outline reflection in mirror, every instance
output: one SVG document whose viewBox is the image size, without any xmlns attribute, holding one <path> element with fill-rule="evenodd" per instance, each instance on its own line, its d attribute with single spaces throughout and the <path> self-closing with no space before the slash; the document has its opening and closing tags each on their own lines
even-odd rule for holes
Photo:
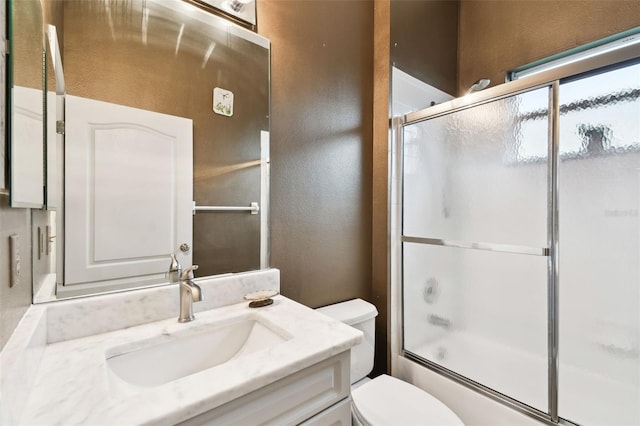
<svg viewBox="0 0 640 426">
<path fill-rule="evenodd" d="M 166 283 L 171 253 L 176 253 L 184 268 L 196 262 L 201 276 L 247 271 L 267 267 L 266 205 L 268 190 L 269 75 L 269 40 L 183 1 L 52 0 L 44 2 L 47 23 L 55 27 L 62 62 L 57 65 L 50 31 L 48 46 L 54 55 L 48 55 L 48 115 L 61 120 L 61 101 L 53 102 L 54 96 L 64 101 L 64 139 L 55 144 L 58 161 L 50 176 L 47 191 L 57 221 L 53 229 L 57 262 L 54 284 L 39 285 L 34 277 L 34 300 L 41 301 Z M 260 207 L 254 211 L 196 211 L 195 206 L 248 207 L 255 202 Z M 55 121 L 48 120 L 48 127 L 55 132 Z M 60 80 L 64 81 L 63 97 L 60 93 Z M 56 75 L 64 68 L 64 78 Z"/>
<path fill-rule="evenodd" d="M 10 38 L 9 73 L 8 79 L 10 88 L 11 118 L 9 123 L 10 147 L 10 202 L 12 207 L 22 207 L 41 208 L 44 204 L 44 147 L 43 124 L 43 45 L 42 27 L 43 21 L 40 0 L 14 0 L 9 3 L 9 31 L 13 34 Z"/>
</svg>

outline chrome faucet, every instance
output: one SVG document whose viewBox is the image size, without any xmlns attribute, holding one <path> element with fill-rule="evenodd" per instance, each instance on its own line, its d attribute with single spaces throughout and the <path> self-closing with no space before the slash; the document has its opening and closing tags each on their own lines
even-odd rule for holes
<svg viewBox="0 0 640 426">
<path fill-rule="evenodd" d="M 193 265 L 182 272 L 180 284 L 180 312 L 178 320 L 180 322 L 187 322 L 195 320 L 193 313 L 193 302 L 198 302 L 203 300 L 203 297 L 201 289 L 198 285 L 194 283 L 194 276 L 193 271 L 198 269 L 198 265 Z"/>
<path fill-rule="evenodd" d="M 182 267 L 175 254 L 171 253 L 171 262 L 168 273 L 169 284 L 178 283 L 181 281 L 182 271 Z"/>
</svg>

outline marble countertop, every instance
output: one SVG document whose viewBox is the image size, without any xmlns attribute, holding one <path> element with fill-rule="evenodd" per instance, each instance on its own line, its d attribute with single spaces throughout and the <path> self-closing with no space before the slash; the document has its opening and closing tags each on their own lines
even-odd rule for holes
<svg viewBox="0 0 640 426">
<path fill-rule="evenodd" d="M 255 309 L 249 309 L 246 302 L 234 304 L 196 313 L 196 320 L 190 323 L 180 324 L 173 318 L 83 337 L 49 343 L 45 347 L 19 423 L 44 425 L 57 424 L 125 425 L 130 424 L 175 424 L 214 408 L 351 348 L 362 340 L 362 333 L 282 296 L 277 296 L 273 305 Z M 271 347 L 230 361 L 226 363 L 156 387 L 116 387 L 107 365 L 106 354 L 115 347 L 160 335 L 169 337 L 192 327 L 201 327 L 212 322 L 229 321 L 248 315 L 288 334 L 289 339 Z M 89 315 L 84 321 L 92 321 Z"/>
</svg>

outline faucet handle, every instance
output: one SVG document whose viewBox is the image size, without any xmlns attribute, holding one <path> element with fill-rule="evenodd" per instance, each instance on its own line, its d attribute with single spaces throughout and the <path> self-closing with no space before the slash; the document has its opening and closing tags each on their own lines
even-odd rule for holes
<svg viewBox="0 0 640 426">
<path fill-rule="evenodd" d="M 194 279 L 194 275 L 193 271 L 197 270 L 198 269 L 198 265 L 193 265 L 183 270 L 181 279 L 184 280 L 192 280 Z"/>
</svg>

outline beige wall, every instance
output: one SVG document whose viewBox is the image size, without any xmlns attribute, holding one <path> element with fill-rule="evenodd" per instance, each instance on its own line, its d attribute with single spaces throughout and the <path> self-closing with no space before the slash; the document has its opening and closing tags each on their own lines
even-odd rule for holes
<svg viewBox="0 0 640 426">
<path fill-rule="evenodd" d="M 389 291 L 389 233 L 388 229 L 389 219 L 388 197 L 389 161 L 389 129 L 390 69 L 389 65 L 390 49 L 390 27 L 391 5 L 389 0 L 376 0 L 374 8 L 374 25 L 376 29 L 374 36 L 374 66 L 373 70 L 374 84 L 373 91 L 374 95 L 373 104 L 373 171 L 372 252 L 372 290 L 371 298 L 378 310 L 378 316 L 376 320 L 375 354 L 374 373 L 382 373 L 388 371 L 388 320 L 390 308 Z"/>
<path fill-rule="evenodd" d="M 14 85 L 25 87 L 38 89 L 42 87 L 42 77 L 41 54 L 43 43 L 43 37 L 37 31 L 42 25 L 42 8 L 39 0 L 19 0 L 19 7 L 14 7 L 13 19 L 13 31 L 15 36 L 12 41 L 13 57 L 13 81 Z"/>
<path fill-rule="evenodd" d="M 271 226 L 271 265 L 281 269 L 281 288 L 284 295 L 312 307 L 317 307 L 354 298 L 363 298 L 375 304 L 379 312 L 376 322 L 376 373 L 386 372 L 387 302 L 387 131 L 389 80 L 389 1 L 364 2 L 360 1 L 325 2 L 296 0 L 292 1 L 258 1 L 259 32 L 272 41 Z"/>
<path fill-rule="evenodd" d="M 418 79 L 441 90 L 451 94 L 455 94 L 457 83 L 458 10 L 459 0 L 430 0 L 426 1 L 408 0 L 391 0 L 391 29 L 390 33 L 391 41 L 390 49 L 391 61 L 396 67 Z"/>
<path fill-rule="evenodd" d="M 458 94 L 462 94 L 475 81 L 481 78 L 490 78 L 493 85 L 503 83 L 506 71 L 549 56 L 640 25 L 640 0 L 594 0 L 586 1 L 568 0 L 560 1 L 464 0 L 460 3 L 458 65 Z"/>
<path fill-rule="evenodd" d="M 372 163 L 373 47 L 373 1 L 291 1 L 258 1 L 258 32 L 272 41 L 271 84 L 271 243 L 270 264 L 281 269 L 281 290 L 284 295 L 312 307 L 316 307 L 353 298 L 370 298 L 371 290 Z"/>
</svg>

